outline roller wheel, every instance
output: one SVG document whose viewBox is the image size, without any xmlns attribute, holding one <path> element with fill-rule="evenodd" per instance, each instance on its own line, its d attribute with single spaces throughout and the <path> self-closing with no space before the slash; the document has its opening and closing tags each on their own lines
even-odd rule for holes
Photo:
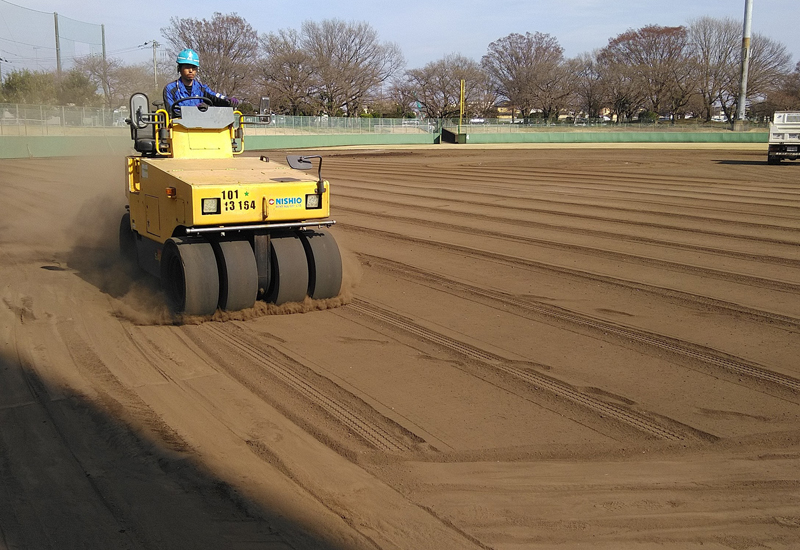
<svg viewBox="0 0 800 550">
<path fill-rule="evenodd" d="M 206 242 L 184 242 L 179 239 L 169 239 L 164 245 L 161 262 L 161 281 L 170 307 L 174 312 L 195 315 L 209 315 L 215 312 L 219 299 L 220 284 L 216 260 L 212 246 Z"/>
<path fill-rule="evenodd" d="M 119 229 L 119 244 L 121 256 L 126 264 L 130 267 L 137 265 L 136 236 L 131 228 L 130 221 L 130 214 L 126 212 L 122 217 Z"/>
<path fill-rule="evenodd" d="M 326 230 L 320 229 L 316 230 L 299 232 L 306 252 L 309 271 L 309 280 L 308 295 L 314 299 L 323 299 L 337 297 L 340 291 L 342 280 L 342 262 L 338 246 L 332 235 Z"/>
<path fill-rule="evenodd" d="M 271 273 L 270 288 L 267 294 L 266 301 L 280 305 L 287 302 L 300 302 L 305 298 L 308 288 L 309 269 L 303 245 L 300 238 L 297 234 L 285 234 L 271 237 Z"/>
<path fill-rule="evenodd" d="M 258 290 L 258 277 L 255 256 L 248 241 L 221 241 L 213 244 L 218 267 L 220 288 L 219 297 L 219 309 L 234 311 L 250 308 L 254 305 Z"/>
</svg>

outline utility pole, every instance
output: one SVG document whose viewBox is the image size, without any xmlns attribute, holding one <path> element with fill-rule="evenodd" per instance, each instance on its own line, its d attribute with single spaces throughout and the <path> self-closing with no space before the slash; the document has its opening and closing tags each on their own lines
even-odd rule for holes
<svg viewBox="0 0 800 550">
<path fill-rule="evenodd" d="M 159 45 L 158 41 L 152 40 L 153 54 L 153 61 L 154 83 L 154 91 L 158 91 L 157 68 L 157 48 Z"/>
<path fill-rule="evenodd" d="M 737 114 L 734 126 L 734 131 L 743 131 L 745 117 L 746 107 L 747 85 L 749 68 L 750 52 L 751 31 L 752 11 L 752 0 L 745 0 L 745 9 L 742 48 L 742 61 L 740 87 Z"/>
<path fill-rule="evenodd" d="M 57 75 L 60 82 L 62 72 L 61 55 L 59 29 L 58 18 L 58 14 L 54 12 L 54 19 L 55 39 L 56 51 L 57 71 Z"/>
<path fill-rule="evenodd" d="M 104 24 L 101 24 L 102 55 L 102 69 L 103 77 L 102 86 L 107 104 L 111 109 L 110 92 L 108 85 L 108 67 L 107 63 L 106 50 L 105 31 Z"/>
</svg>

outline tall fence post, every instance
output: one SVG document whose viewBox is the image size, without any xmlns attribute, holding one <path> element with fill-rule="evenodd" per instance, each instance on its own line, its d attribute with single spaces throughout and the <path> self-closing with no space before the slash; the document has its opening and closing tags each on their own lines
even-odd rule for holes
<svg viewBox="0 0 800 550">
<path fill-rule="evenodd" d="M 58 16 L 57 12 L 54 12 L 54 25 L 55 39 L 56 53 L 57 75 L 59 81 L 61 80 L 62 72 L 61 54 L 59 25 Z"/>
</svg>

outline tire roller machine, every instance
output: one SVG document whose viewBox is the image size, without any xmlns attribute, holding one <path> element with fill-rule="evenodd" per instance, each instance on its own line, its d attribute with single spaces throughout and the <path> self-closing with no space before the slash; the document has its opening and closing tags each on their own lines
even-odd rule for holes
<svg viewBox="0 0 800 550">
<path fill-rule="evenodd" d="M 140 155 L 127 157 L 126 180 L 127 211 L 122 217 L 119 236 L 121 253 L 128 262 L 159 278 L 172 312 L 206 316 L 220 309 L 234 311 L 252 307 L 258 298 L 274 304 L 303 301 L 307 295 L 316 300 L 338 296 L 342 279 L 341 255 L 333 236 L 322 227 L 330 227 L 330 185 L 321 178 L 322 157 L 316 156 L 287 156 L 289 168 L 264 157 L 240 157 L 244 149 L 243 124 L 269 124 L 269 114 L 245 116 L 230 107 L 181 106 L 180 118 L 172 118 L 163 108 L 151 112 L 147 95 L 139 93 L 131 96 L 129 125 L 135 149 Z M 313 168 L 316 159 L 318 167 L 316 180 L 304 171 Z"/>
</svg>

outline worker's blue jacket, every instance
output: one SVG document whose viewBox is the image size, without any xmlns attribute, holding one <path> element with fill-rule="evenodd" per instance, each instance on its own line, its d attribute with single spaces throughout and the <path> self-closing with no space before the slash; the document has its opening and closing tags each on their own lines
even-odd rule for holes
<svg viewBox="0 0 800 550">
<path fill-rule="evenodd" d="M 182 81 L 179 79 L 166 85 L 163 92 L 163 97 L 166 110 L 173 117 L 180 117 L 180 108 L 183 106 L 194 106 L 204 103 L 201 99 L 195 99 L 187 100 L 175 105 L 176 101 L 183 98 L 193 97 L 205 97 L 209 99 L 214 106 L 228 107 L 232 104 L 225 95 L 215 92 L 197 79 L 193 80 L 191 89 L 187 89 Z"/>
</svg>

